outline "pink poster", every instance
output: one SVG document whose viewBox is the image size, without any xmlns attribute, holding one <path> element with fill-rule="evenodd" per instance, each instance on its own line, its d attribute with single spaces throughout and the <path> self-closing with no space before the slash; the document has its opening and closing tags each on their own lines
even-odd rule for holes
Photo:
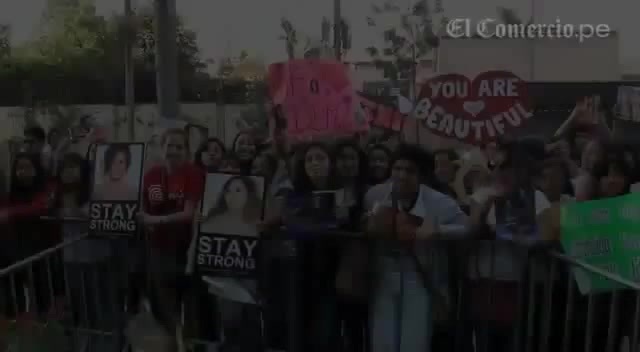
<svg viewBox="0 0 640 352">
<path fill-rule="evenodd" d="M 268 76 L 269 90 L 274 104 L 281 105 L 286 116 L 288 135 L 297 138 L 305 138 L 338 134 L 342 135 L 366 131 L 368 127 L 366 120 L 358 121 L 355 112 L 355 96 L 346 66 L 338 62 L 326 60 L 304 59 L 299 59 L 270 65 Z"/>
</svg>

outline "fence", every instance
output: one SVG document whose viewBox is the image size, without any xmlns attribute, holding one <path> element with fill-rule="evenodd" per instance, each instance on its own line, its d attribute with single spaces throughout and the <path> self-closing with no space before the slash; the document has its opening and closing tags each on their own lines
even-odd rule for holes
<svg viewBox="0 0 640 352">
<path fill-rule="evenodd" d="M 640 285 L 569 257 L 550 247 L 527 247 L 496 241 L 465 240 L 433 243 L 425 243 L 433 260 L 427 265 L 434 280 L 445 284 L 451 304 L 447 312 L 435 322 L 432 350 L 479 351 L 564 351 L 638 351 L 638 334 L 640 323 Z M 2 335 L 7 351 L 115 351 L 123 348 L 126 320 L 141 320 L 128 305 L 129 289 L 123 277 L 130 274 L 122 271 L 123 256 L 116 251 L 89 261 L 68 256 L 71 251 L 86 251 L 89 243 L 112 246 L 118 239 L 93 239 L 83 234 L 18 262 L 0 271 L 0 305 L 5 320 Z M 261 318 L 254 338 L 270 341 L 269 335 L 281 328 L 287 331 L 286 349 L 291 352 L 305 351 L 305 333 L 297 311 L 304 308 L 298 282 L 303 274 L 300 270 L 297 251 L 281 250 L 276 254 L 269 250 L 271 259 L 278 258 L 288 272 L 277 271 L 287 295 L 286 312 L 263 306 L 255 312 Z M 573 278 L 576 269 L 617 282 L 626 288 L 614 292 L 582 296 L 578 291 Z M 187 349 L 212 343 L 210 336 L 200 336 L 186 329 Z M 338 350 L 348 350 L 344 342 L 347 337 L 344 321 L 337 320 Z M 193 310 L 182 304 L 183 324 L 189 325 L 196 317 Z M 269 326 L 271 315 L 287 318 L 286 328 Z M 256 301 L 263 305 L 272 303 L 269 296 Z M 402 328 L 399 323 L 388 325 L 395 329 Z M 362 327 L 362 338 L 366 339 L 366 330 Z M 266 280 L 277 279 L 272 273 Z M 516 309 L 509 312 L 510 302 Z M 346 241 L 343 237 L 334 241 Z"/>
</svg>

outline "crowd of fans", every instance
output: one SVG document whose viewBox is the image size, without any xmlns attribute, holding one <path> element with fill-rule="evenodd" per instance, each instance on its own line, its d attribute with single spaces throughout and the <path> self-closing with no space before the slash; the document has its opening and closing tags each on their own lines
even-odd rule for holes
<svg viewBox="0 0 640 352">
<path fill-rule="evenodd" d="M 128 306 L 140 301 L 133 291 L 150 298 L 155 317 L 172 336 L 179 323 L 180 302 L 185 302 L 186 335 L 208 340 L 219 340 L 218 327 L 224 328 L 224 348 L 235 351 L 256 351 L 262 348 L 259 315 L 266 321 L 266 345 L 285 350 L 287 343 L 287 310 L 292 299 L 288 284 L 291 262 L 284 254 L 290 245 L 271 233 L 286 225 L 287 199 L 292 194 L 310 194 L 316 191 L 342 191 L 339 207 L 340 228 L 354 235 L 342 237 L 316 237 L 298 244 L 296 265 L 300 331 L 304 351 L 390 351 L 411 352 L 452 349 L 455 341 L 468 351 L 479 345 L 476 321 L 491 321 L 490 329 L 484 336 L 493 350 L 506 351 L 512 347 L 512 329 L 517 316 L 517 286 L 523 261 L 509 246 L 477 247 L 476 267 L 460 269 L 449 255 L 441 239 L 494 239 L 506 201 L 512 201 L 522 189 L 531 191 L 540 241 L 555 241 L 560 237 L 559 208 L 564 203 L 614 197 L 631 192 L 638 179 L 639 164 L 634 147 L 615 143 L 605 126 L 571 124 L 552 138 L 502 139 L 472 151 L 430 150 L 414 145 L 367 145 L 358 139 L 327 143 L 289 143 L 279 122 L 273 124 L 269 141 L 258 141 L 250 132 L 239 133 L 228 150 L 222 141 L 211 137 L 198 150 L 190 151 L 187 132 L 171 128 L 162 135 L 163 159 L 145 166 L 142 196 L 143 211 L 137 215 L 146 235 L 144 257 L 131 239 L 88 238 L 64 250 L 63 261 L 66 268 L 68 285 L 54 284 L 55 296 L 74 296 L 72 303 L 89 307 L 97 328 L 108 328 L 119 321 L 109 309 L 126 297 Z M 212 298 L 204 285 L 185 273 L 207 172 L 213 172 L 263 176 L 265 180 L 265 216 L 259 227 L 270 240 L 257 284 L 264 308 Z M 40 220 L 43 215 L 76 218 L 87 217 L 86 206 L 91 196 L 91 156 L 74 153 L 52 156 L 58 146 L 48 144 L 44 130 L 38 127 L 26 129 L 24 150 L 12 157 L 9 188 L 3 198 L 0 219 L 3 228 L 0 264 L 5 267 L 87 230 L 83 222 Z M 469 291 L 468 334 L 459 337 L 447 322 L 456 300 L 452 291 L 454 272 L 473 278 Z M 99 291 L 115 293 L 98 298 L 94 292 L 84 292 L 79 278 L 87 268 L 99 276 Z M 141 271 L 151 284 L 139 286 Z M 489 293 L 494 297 L 491 308 L 486 304 Z M 50 302 L 43 295 L 41 307 L 46 307 Z M 114 255 L 121 264 L 112 268 Z M 151 191 L 160 186 L 161 194 Z M 36 268 L 42 277 L 44 268 Z M 62 281 L 60 272 L 53 276 Z"/>
</svg>

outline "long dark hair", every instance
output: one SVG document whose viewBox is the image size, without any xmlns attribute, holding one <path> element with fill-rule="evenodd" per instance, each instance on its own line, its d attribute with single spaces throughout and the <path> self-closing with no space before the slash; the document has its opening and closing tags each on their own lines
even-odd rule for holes
<svg viewBox="0 0 640 352">
<path fill-rule="evenodd" d="M 46 174 L 42 166 L 40 156 L 28 153 L 19 153 L 14 158 L 11 169 L 10 192 L 9 197 L 10 203 L 28 201 L 32 199 L 34 195 L 44 191 L 46 187 Z M 31 185 L 26 186 L 21 184 L 16 173 L 17 163 L 23 160 L 26 160 L 31 163 L 34 168 L 35 172 Z"/>
<path fill-rule="evenodd" d="M 367 181 L 369 185 L 375 185 L 379 183 L 389 179 L 391 170 L 390 164 L 392 155 L 391 151 L 386 145 L 382 144 L 375 144 L 369 147 L 367 158 L 367 168 L 370 161 L 371 161 L 370 157 L 373 152 L 378 151 L 385 153 L 388 159 L 389 165 L 386 171 L 386 175 L 384 180 L 380 180 L 376 179 L 373 173 L 370 174 Z M 367 174 L 368 172 L 370 170 L 367 170 Z"/>
<path fill-rule="evenodd" d="M 231 152 L 238 157 L 243 174 L 248 174 L 251 168 L 252 161 L 256 156 L 258 151 L 257 146 L 258 148 L 255 138 L 251 133 L 247 132 L 239 132 L 235 137 L 231 146 Z M 239 159 L 238 154 L 236 149 L 237 141 L 243 136 L 249 136 L 254 144 L 255 148 L 254 154 L 250 160 L 243 160 Z"/>
<path fill-rule="evenodd" d="M 258 193 L 258 189 L 254 181 L 251 177 L 238 175 L 229 178 L 222 187 L 215 204 L 207 213 L 207 218 L 212 218 L 223 214 L 229 209 L 225 199 L 225 195 L 230 185 L 236 181 L 240 181 L 245 187 L 247 191 L 247 200 L 244 207 L 243 216 L 260 216 L 261 203 Z"/>
<path fill-rule="evenodd" d="M 132 161 L 132 157 L 130 149 L 128 145 L 120 144 L 110 144 L 107 148 L 104 154 L 103 174 L 108 175 L 111 170 L 113 163 L 118 155 L 121 154 L 125 156 L 126 167 L 128 171 Z"/>
<path fill-rule="evenodd" d="M 366 189 L 368 177 L 368 158 L 366 154 L 356 143 L 349 141 L 345 141 L 337 144 L 334 149 L 334 154 L 333 159 L 337 162 L 338 159 L 343 152 L 348 149 L 352 149 L 356 151 L 358 160 L 358 171 L 356 177 L 355 183 L 358 193 L 364 193 L 365 188 Z M 338 181 L 341 182 L 340 186 L 346 186 L 343 182 L 345 181 L 343 180 Z"/>
<path fill-rule="evenodd" d="M 62 198 L 64 194 L 74 193 L 77 204 L 81 206 L 86 203 L 89 199 L 91 184 L 90 180 L 91 176 L 89 162 L 79 154 L 75 153 L 68 153 L 63 158 L 58 168 L 56 183 L 56 190 L 53 203 L 54 209 L 59 209 L 62 205 Z M 80 177 L 78 181 L 71 185 L 65 185 L 62 180 L 62 176 L 64 169 L 76 167 L 80 170 Z"/>
<path fill-rule="evenodd" d="M 311 180 L 306 173 L 305 166 L 306 154 L 312 149 L 319 149 L 326 153 L 329 159 L 329 168 L 328 177 L 330 189 L 335 189 L 336 178 L 335 177 L 335 160 L 334 155 L 326 145 L 318 142 L 312 142 L 301 147 L 294 157 L 295 159 L 293 183 L 294 187 L 297 192 L 311 192 L 316 190 Z"/>
<path fill-rule="evenodd" d="M 208 149 L 209 143 L 216 143 L 221 150 L 224 159 L 224 154 L 226 153 L 226 149 L 223 142 L 217 138 L 209 138 L 199 146 L 194 155 L 194 163 L 199 167 L 204 170 L 208 168 L 202 163 L 202 156 Z"/>
<path fill-rule="evenodd" d="M 633 181 L 633 170 L 631 165 L 625 159 L 622 149 L 619 149 L 615 147 L 609 147 L 603 160 L 595 166 L 592 172 L 593 182 L 591 192 L 594 199 L 602 198 L 602 193 L 600 189 L 600 181 L 609 174 L 610 169 L 613 168 L 625 175 L 627 182 L 624 189 L 620 195 L 629 194 L 630 192 L 631 185 Z"/>
</svg>

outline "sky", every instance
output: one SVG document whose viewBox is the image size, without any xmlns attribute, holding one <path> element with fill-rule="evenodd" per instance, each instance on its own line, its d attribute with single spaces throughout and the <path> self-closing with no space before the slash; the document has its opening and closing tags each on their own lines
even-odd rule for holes
<svg viewBox="0 0 640 352">
<path fill-rule="evenodd" d="M 322 16 L 332 17 L 333 0 L 176 0 L 178 12 L 188 27 L 196 32 L 204 58 L 218 59 L 224 56 L 235 55 L 245 49 L 250 55 L 262 58 L 267 63 L 285 59 L 284 44 L 277 38 L 282 34 L 278 24 L 283 16 L 289 18 L 300 33 L 318 38 Z M 619 33 L 621 64 L 637 66 L 640 73 L 640 49 L 635 34 L 640 33 L 640 22 L 636 20 L 640 9 L 640 0 L 522 0 L 442 0 L 446 16 L 450 18 L 468 18 L 475 20 L 486 18 L 496 18 L 496 7 L 501 6 L 512 8 L 524 19 L 528 19 L 535 12 L 536 23 L 554 23 L 558 18 L 561 23 L 584 24 L 606 24 Z M 47 0 L 0 0 L 0 23 L 11 24 L 14 42 L 21 42 L 31 37 Z M 371 14 L 371 5 L 380 2 L 372 0 L 343 0 L 342 8 L 343 16 L 351 23 L 353 48 L 347 59 L 356 60 L 365 58 L 365 48 L 380 41 L 380 33 L 367 26 L 365 18 Z M 122 13 L 124 0 L 95 0 L 99 14 Z M 132 0 L 135 7 L 146 4 L 151 0 Z M 396 0 L 399 5 L 409 4 L 409 0 Z"/>
</svg>

